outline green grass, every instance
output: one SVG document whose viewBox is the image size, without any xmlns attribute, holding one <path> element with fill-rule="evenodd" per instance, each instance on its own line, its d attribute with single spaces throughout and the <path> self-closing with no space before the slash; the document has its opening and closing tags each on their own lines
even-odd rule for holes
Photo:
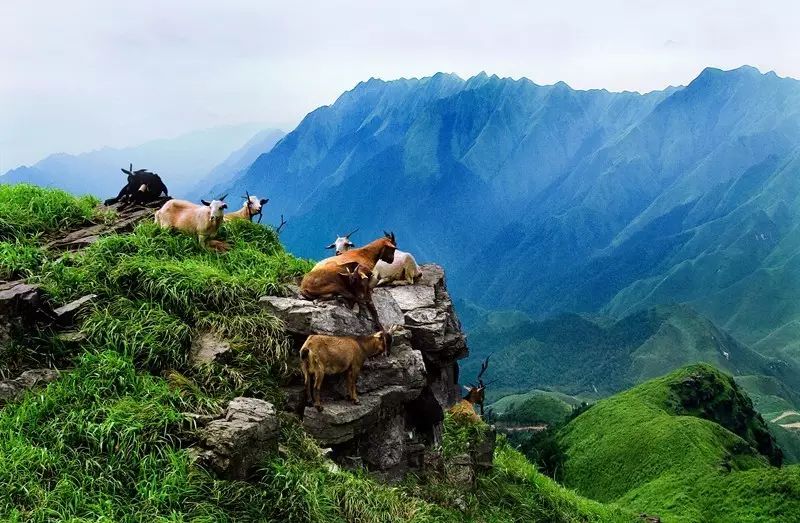
<svg viewBox="0 0 800 523">
<path fill-rule="evenodd" d="M 0 521 L 238 522 L 243 521 L 305 522 L 400 522 L 633 521 L 628 512 L 584 499 L 545 478 L 517 452 L 501 441 L 495 471 L 479 478 L 478 490 L 466 492 L 454 485 L 411 478 L 397 487 L 381 484 L 362 473 L 332 469 L 315 444 L 291 416 L 282 414 L 281 452 L 267 460 L 248 482 L 223 481 L 193 463 L 189 450 L 197 438 L 193 419 L 183 413 L 216 413 L 227 399 L 240 395 L 260 397 L 281 405 L 280 385 L 289 372 L 289 345 L 279 321 L 257 306 L 260 295 L 281 293 L 312 265 L 285 252 L 273 230 L 245 222 L 226 224 L 220 234 L 233 248 L 223 255 L 199 248 L 196 239 L 143 223 L 130 233 L 105 237 L 78 253 L 50 253 L 41 246 L 46 237 L 97 218 L 92 198 L 75 199 L 60 192 L 27 186 L 0 187 L 0 195 L 10 202 L 1 211 L 0 268 L 5 276 L 24 276 L 42 285 L 56 305 L 92 292 L 99 297 L 76 320 L 85 342 L 62 342 L 47 329 L 29 333 L 0 350 L 1 367 L 53 365 L 66 369 L 60 379 L 0 411 Z M 193 367 L 187 357 L 193 338 L 210 330 L 230 340 L 233 349 L 223 362 Z M 484 426 L 458 427 L 448 422 L 445 434 L 447 456 L 465 451 L 470 440 L 486 431 Z"/>
<path fill-rule="evenodd" d="M 4 202 L 0 210 L 0 241 L 7 241 L 17 239 L 29 239 L 34 236 L 51 234 L 84 224 L 95 218 L 101 218 L 96 212 L 95 208 L 99 200 L 90 196 L 76 198 L 63 191 L 43 188 L 27 184 L 18 184 L 14 185 L 0 184 L 0 202 Z"/>
<path fill-rule="evenodd" d="M 498 422 L 521 425 L 528 424 L 537 424 L 541 423 L 553 426 L 560 426 L 568 418 L 574 407 L 580 405 L 580 400 L 563 394 L 547 391 L 534 390 L 528 393 L 511 395 L 502 398 L 491 404 L 490 411 Z"/>
<path fill-rule="evenodd" d="M 756 448 L 766 452 L 768 446 L 764 441 L 766 426 L 752 408 L 750 401 L 729 377 L 706 365 L 695 365 L 651 381 L 597 403 L 568 424 L 560 433 L 560 442 L 566 453 L 564 476 L 566 485 L 593 499 L 606 502 L 615 502 L 637 511 L 659 514 L 668 521 L 796 521 L 800 515 L 799 483 L 790 484 L 799 472 L 796 466 L 778 468 L 770 466 L 768 460 L 772 455 L 759 453 Z M 764 494 L 760 496 L 745 494 L 748 488 Z"/>
<path fill-rule="evenodd" d="M 37 268 L 41 266 L 45 258 L 44 252 L 40 247 L 16 241 L 0 241 L 0 280 L 12 280 L 31 276 Z"/>
</svg>

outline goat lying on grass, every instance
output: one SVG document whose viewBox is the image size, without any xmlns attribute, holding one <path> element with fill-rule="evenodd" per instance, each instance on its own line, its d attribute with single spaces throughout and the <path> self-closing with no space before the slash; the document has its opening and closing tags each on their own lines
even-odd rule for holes
<svg viewBox="0 0 800 523">
<path fill-rule="evenodd" d="M 356 391 L 356 383 L 364 362 L 370 356 L 389 353 L 397 327 L 393 326 L 387 331 L 380 331 L 368 336 L 344 336 L 310 335 L 300 350 L 301 364 L 301 369 L 304 379 L 306 401 L 311 397 L 311 377 L 314 376 L 314 393 L 313 397 L 314 405 L 320 413 L 323 409 L 320 398 L 320 393 L 324 376 L 343 373 L 347 372 L 347 390 L 350 398 L 355 405 L 360 404 Z"/>
<path fill-rule="evenodd" d="M 185 200 L 171 200 L 165 203 L 155 214 L 155 223 L 164 228 L 173 228 L 192 235 L 197 235 L 200 245 L 204 247 L 208 246 L 209 240 L 215 237 L 223 220 L 223 213 L 227 206 L 222 196 L 219 200 L 213 200 L 209 202 L 202 200 L 203 205 L 198 205 Z M 210 245 L 220 248 L 222 244 L 217 242 Z"/>
<path fill-rule="evenodd" d="M 228 221 L 238 219 L 247 220 L 252 222 L 253 216 L 258 216 L 258 223 L 261 223 L 262 213 L 262 207 L 268 203 L 269 199 L 258 199 L 258 196 L 247 194 L 243 197 L 245 201 L 241 209 L 224 215 L 224 220 Z"/>
</svg>

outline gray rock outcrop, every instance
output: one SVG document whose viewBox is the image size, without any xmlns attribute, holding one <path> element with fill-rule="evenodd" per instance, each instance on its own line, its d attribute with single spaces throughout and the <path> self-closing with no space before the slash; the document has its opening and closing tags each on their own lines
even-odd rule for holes
<svg viewBox="0 0 800 523">
<path fill-rule="evenodd" d="M 190 362 L 194 365 L 198 365 L 209 364 L 218 360 L 231 351 L 231 346 L 229 341 L 221 338 L 213 332 L 203 332 L 192 340 L 189 356 Z"/>
<path fill-rule="evenodd" d="M 321 412 L 303 404 L 304 395 L 302 385 L 296 384 L 286 389 L 288 409 L 302 413 L 305 429 L 324 447 L 331 446 L 342 464 L 362 463 L 369 469 L 387 479 L 398 479 L 407 469 L 422 466 L 425 447 L 407 420 L 407 404 L 417 398 L 427 385 L 444 410 L 460 399 L 456 381 L 458 360 L 468 354 L 466 341 L 445 285 L 444 271 L 438 265 L 424 265 L 422 278 L 416 284 L 381 287 L 375 289 L 373 299 L 382 325 L 386 328 L 392 325 L 400 326 L 390 355 L 370 358 L 365 363 L 357 383 L 360 405 L 354 405 L 346 397 L 342 377 L 326 377 L 323 387 L 322 402 L 325 409 Z M 368 335 L 376 330 L 369 314 L 366 310 L 352 310 L 337 302 L 313 302 L 297 297 L 264 296 L 260 301 L 261 305 L 283 321 L 285 328 L 300 344 L 309 334 L 354 335 Z"/>
<path fill-rule="evenodd" d="M 264 458 L 277 451 L 280 425 L 276 412 L 272 404 L 261 399 L 240 397 L 231 400 L 223 417 L 209 422 L 200 432 L 200 450 L 196 452 L 198 459 L 222 477 L 228 479 L 245 479 L 253 468 L 262 462 Z"/>
<path fill-rule="evenodd" d="M 154 212 L 169 198 L 162 198 L 145 206 L 139 205 L 132 205 L 116 204 L 109 206 L 102 206 L 101 210 L 111 211 L 116 214 L 116 218 L 105 223 L 99 223 L 80 228 L 71 232 L 65 236 L 52 241 L 47 244 L 47 248 L 58 250 L 80 250 L 96 242 L 100 237 L 108 234 L 130 232 L 141 220 L 152 220 Z"/>
<path fill-rule="evenodd" d="M 10 401 L 18 399 L 25 391 L 38 387 L 42 387 L 58 378 L 60 374 L 57 370 L 45 368 L 40 369 L 33 369 L 25 371 L 18 377 L 13 379 L 0 381 L 0 406 Z"/>
</svg>

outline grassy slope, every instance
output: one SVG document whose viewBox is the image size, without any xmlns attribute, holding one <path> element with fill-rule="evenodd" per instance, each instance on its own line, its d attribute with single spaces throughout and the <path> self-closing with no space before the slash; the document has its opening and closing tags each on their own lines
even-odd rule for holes
<svg viewBox="0 0 800 523">
<path fill-rule="evenodd" d="M 497 416 L 498 421 L 507 421 L 514 424 L 543 423 L 550 425 L 559 425 L 563 423 L 575 407 L 582 403 L 579 399 L 559 393 L 548 391 L 535 390 L 528 393 L 509 395 L 499 399 L 490 405 L 489 411 Z"/>
<path fill-rule="evenodd" d="M 800 516 L 800 466 L 787 466 L 779 469 L 768 465 L 767 459 L 754 450 L 763 426 L 748 407 L 748 401 L 731 379 L 706 365 L 697 365 L 678 370 L 667 376 L 647 382 L 630 390 L 601 401 L 571 422 L 560 432 L 560 440 L 566 451 L 565 483 L 585 496 L 602 501 L 614 501 L 634 509 L 665 516 L 666 521 L 796 521 Z M 721 409 L 715 414 L 732 428 L 737 425 L 731 420 L 746 421 L 738 431 L 745 439 L 714 422 L 696 417 L 694 411 L 686 406 L 687 389 L 681 384 L 694 377 L 702 383 L 698 393 L 714 389 L 714 399 L 703 403 Z M 734 416 L 725 409 L 733 409 Z"/>
<path fill-rule="evenodd" d="M 249 395 L 281 402 L 278 384 L 287 371 L 287 344 L 276 321 L 256 306 L 259 295 L 280 292 L 283 285 L 307 270 L 310 264 L 285 253 L 273 230 L 246 223 L 226 225 L 223 233 L 234 247 L 225 256 L 200 250 L 192 238 L 156 229 L 152 224 L 142 224 L 131 234 L 105 237 L 84 252 L 62 256 L 43 250 L 35 239 L 100 217 L 94 215 L 92 200 L 76 200 L 62 193 L 25 186 L 0 187 L 4 203 L 0 222 L 6 251 L 0 250 L 0 270 L 40 282 L 58 303 L 91 292 L 99 295 L 92 310 L 78 320 L 87 341 L 77 346 L 58 341 L 50 331 L 37 332 L 0 352 L 0 366 L 54 365 L 69 369 L 60 380 L 0 410 L 0 519 L 11 521 L 353 521 L 376 522 L 413 521 L 631 521 L 627 512 L 578 497 L 542 475 L 517 452 L 501 442 L 494 472 L 480 478 L 477 491 L 464 493 L 446 484 L 433 485 L 411 480 L 398 487 L 385 486 L 356 473 L 331 471 L 320 456 L 319 449 L 288 416 L 283 422 L 283 453 L 267 461 L 249 483 L 221 481 L 193 465 L 186 449 L 194 442 L 194 426 L 184 412 L 212 412 L 233 395 Z M 193 334 L 208 329 L 233 337 L 234 354 L 229 362 L 197 369 L 187 364 L 187 351 Z M 27 250 L 38 254 L 26 259 Z"/>
<path fill-rule="evenodd" d="M 741 344 L 709 321 L 688 308 L 681 306 L 661 307 L 633 314 L 616 322 L 607 317 L 566 315 L 537 323 L 519 312 L 490 313 L 462 302 L 458 309 L 467 311 L 464 322 L 470 329 L 471 357 L 461 370 L 467 378 L 477 372 L 477 367 L 487 354 L 493 353 L 489 379 L 500 378 L 488 389 L 489 400 L 496 399 L 498 408 L 533 389 L 541 387 L 592 399 L 610 395 L 687 364 L 706 362 L 733 374 L 742 387 L 751 395 L 758 411 L 768 420 L 787 410 L 797 410 L 800 400 L 795 392 L 800 386 L 800 369 L 786 362 L 765 357 Z M 800 431 L 790 431 L 770 425 L 785 450 L 787 462 L 800 464 Z"/>
<path fill-rule="evenodd" d="M 468 378 L 475 375 L 482 359 L 493 352 L 489 373 L 490 379 L 499 378 L 489 392 L 496 395 L 525 392 L 537 388 L 544 388 L 578 396 L 603 397 L 620 391 L 685 365 L 701 362 L 709 363 L 737 376 L 772 376 L 787 385 L 787 389 L 800 388 L 800 369 L 786 363 L 767 358 L 741 344 L 694 311 L 684 306 L 664 306 L 638 312 L 617 321 L 610 322 L 585 316 L 565 315 L 542 321 L 536 321 L 514 312 L 475 314 L 469 329 L 471 356 L 462 369 L 462 375 Z"/>
</svg>

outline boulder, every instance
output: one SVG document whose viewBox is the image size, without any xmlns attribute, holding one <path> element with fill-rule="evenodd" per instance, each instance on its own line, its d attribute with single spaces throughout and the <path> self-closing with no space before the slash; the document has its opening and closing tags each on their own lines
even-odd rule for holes
<svg viewBox="0 0 800 523">
<path fill-rule="evenodd" d="M 0 283 L 0 347 L 26 331 L 38 322 L 43 321 L 52 321 L 56 318 L 47 304 L 44 294 L 39 286 L 18 281 Z"/>
<path fill-rule="evenodd" d="M 423 276 L 416 284 L 379 287 L 374 290 L 373 299 L 382 325 L 386 327 L 393 325 L 405 326 L 411 333 L 411 344 L 413 348 L 422 352 L 428 360 L 440 363 L 450 363 L 468 355 L 466 340 L 446 289 L 443 269 L 437 265 L 422 265 Z M 261 305 L 284 322 L 286 330 L 292 333 L 306 336 L 311 334 L 362 335 L 373 333 L 375 329 L 368 311 L 352 310 L 335 301 L 310 301 L 297 296 L 289 297 L 265 296 L 260 299 Z"/>
<path fill-rule="evenodd" d="M 470 454 L 460 454 L 445 460 L 445 471 L 448 482 L 455 486 L 467 490 L 472 490 L 476 477 Z"/>
<path fill-rule="evenodd" d="M 216 333 L 208 331 L 202 333 L 193 339 L 190 349 L 189 358 L 191 363 L 195 365 L 202 365 L 212 363 L 231 351 L 231 344 L 226 340 L 219 337 Z"/>
<path fill-rule="evenodd" d="M 493 466 L 493 457 L 496 444 L 496 438 L 497 432 L 493 425 L 484 435 L 483 439 L 470 445 L 469 453 L 474 467 L 478 471 L 483 471 L 490 470 Z"/>
<path fill-rule="evenodd" d="M 78 313 L 86 308 L 97 296 L 96 294 L 88 294 L 69 303 L 55 309 L 54 312 L 58 319 L 63 323 L 72 321 Z"/>
<path fill-rule="evenodd" d="M 405 445 L 407 437 L 405 430 L 405 422 L 403 414 L 396 414 L 381 421 L 378 426 L 362 439 L 360 443 L 363 450 L 361 454 L 366 462 L 371 465 L 373 469 L 384 471 L 401 465 L 405 459 Z"/>
<path fill-rule="evenodd" d="M 60 375 L 58 370 L 46 368 L 40 369 L 33 369 L 25 371 L 21 375 L 14 379 L 0 381 L 0 405 L 17 399 L 27 390 L 43 386 L 57 379 Z"/>
<path fill-rule="evenodd" d="M 228 479 L 245 479 L 252 468 L 261 463 L 265 457 L 277 451 L 280 425 L 275 409 L 271 403 L 255 398 L 238 397 L 230 401 L 223 417 L 209 422 L 200 432 L 200 445 L 202 449 L 197 452 L 198 459 L 222 477 Z"/>
</svg>

